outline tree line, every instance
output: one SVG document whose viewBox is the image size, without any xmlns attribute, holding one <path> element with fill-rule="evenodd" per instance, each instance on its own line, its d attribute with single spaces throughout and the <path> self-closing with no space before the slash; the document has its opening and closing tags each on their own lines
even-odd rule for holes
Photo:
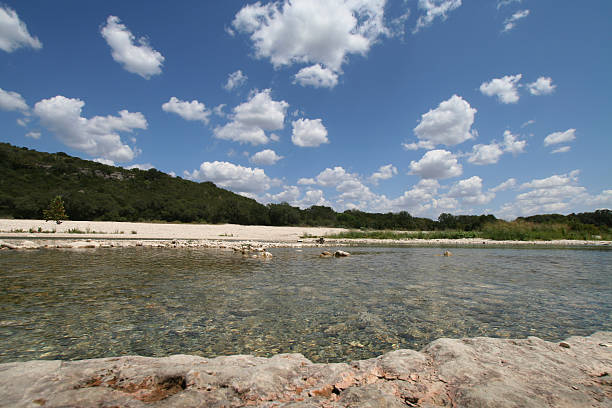
<svg viewBox="0 0 612 408">
<path fill-rule="evenodd" d="M 0 218 L 42 219 L 52 200 L 58 196 L 62 198 L 67 216 L 72 220 L 128 221 L 134 222 L 155 221 L 193 223 L 231 223 L 248 225 L 295 226 L 325 226 L 358 229 L 434 231 L 439 230 L 478 231 L 494 223 L 503 222 L 492 215 L 463 215 L 441 214 L 437 220 L 411 216 L 408 212 L 388 213 L 369 213 L 358 210 L 349 210 L 339 213 L 327 206 L 313 206 L 304 210 L 286 203 L 263 205 L 254 200 L 217 187 L 211 182 L 198 183 L 169 175 L 157 170 L 126 169 L 80 159 L 61 152 L 52 154 L 0 143 Z M 551 214 L 520 218 L 516 222 L 544 224 L 590 225 L 612 229 L 612 211 L 600 210 L 594 212 L 568 215 Z"/>
</svg>

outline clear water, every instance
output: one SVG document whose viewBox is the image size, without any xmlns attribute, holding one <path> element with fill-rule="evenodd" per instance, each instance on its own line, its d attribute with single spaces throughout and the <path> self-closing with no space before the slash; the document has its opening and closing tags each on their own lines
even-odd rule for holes
<svg viewBox="0 0 612 408">
<path fill-rule="evenodd" d="M 398 348 L 419 348 L 438 337 L 486 336 L 523 338 L 532 334 L 553 341 L 572 335 L 588 335 L 599 330 L 612 330 L 612 250 L 504 249 L 454 248 L 452 257 L 435 256 L 444 252 L 439 248 L 367 248 L 350 248 L 351 258 L 318 259 L 321 249 L 274 249 L 272 260 L 250 259 L 230 252 L 201 249 L 150 249 L 144 248 L 75 250 L 0 251 L 0 362 L 40 359 L 78 359 L 125 355 L 163 356 L 180 353 L 203 355 L 251 354 L 265 356 L 283 352 L 299 352 L 316 362 L 346 361 L 371 357 Z"/>
</svg>

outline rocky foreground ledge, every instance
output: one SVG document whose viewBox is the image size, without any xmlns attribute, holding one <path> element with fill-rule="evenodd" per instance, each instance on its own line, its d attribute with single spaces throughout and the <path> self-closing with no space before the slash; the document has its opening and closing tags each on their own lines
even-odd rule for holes
<svg viewBox="0 0 612 408">
<path fill-rule="evenodd" d="M 612 332 L 599 332 L 589 337 L 572 337 L 561 343 L 552 343 L 533 337 L 521 340 L 482 338 L 436 340 L 419 352 L 411 350 L 392 351 L 376 358 L 348 363 L 314 364 L 300 354 L 282 354 L 267 358 L 239 355 L 208 359 L 195 356 L 179 355 L 163 358 L 150 358 L 134 356 L 76 361 L 35 361 L 0 364 L 0 407 L 240 407 L 245 406 L 280 407 L 612 407 Z"/>
</svg>

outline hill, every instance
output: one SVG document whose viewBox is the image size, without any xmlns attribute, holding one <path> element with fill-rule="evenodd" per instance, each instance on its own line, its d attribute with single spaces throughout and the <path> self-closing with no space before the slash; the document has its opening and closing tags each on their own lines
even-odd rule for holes
<svg viewBox="0 0 612 408">
<path fill-rule="evenodd" d="M 580 232 L 580 236 L 609 235 L 612 228 L 612 211 L 608 210 L 566 215 L 554 214 L 537 215 L 521 218 L 509 223 L 490 215 L 461 215 L 441 214 L 438 220 L 414 217 L 404 211 L 397 213 L 368 213 L 352 209 L 339 214 L 329 207 L 315 206 L 303 210 L 285 203 L 263 205 L 254 200 L 217 187 L 211 182 L 199 183 L 168 175 L 155 169 L 143 170 L 111 166 L 70 156 L 62 152 L 50 154 L 0 142 L 0 218 L 40 219 L 53 197 L 60 195 L 64 200 L 66 212 L 71 220 L 196 222 L 201 223 L 230 223 L 247 225 L 302 226 L 325 226 L 358 229 L 483 231 L 488 230 L 494 235 L 525 239 L 533 235 L 533 230 L 544 231 L 542 237 L 572 237 L 574 233 Z"/>
</svg>

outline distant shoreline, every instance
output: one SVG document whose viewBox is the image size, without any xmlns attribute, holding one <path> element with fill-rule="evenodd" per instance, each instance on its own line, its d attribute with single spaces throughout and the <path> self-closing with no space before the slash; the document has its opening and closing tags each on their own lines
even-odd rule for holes
<svg viewBox="0 0 612 408">
<path fill-rule="evenodd" d="M 61 241 L 72 240 L 78 242 L 117 242 L 116 246 L 134 246 L 138 243 L 145 246 L 182 246 L 215 248 L 232 247 L 246 243 L 267 247 L 353 246 L 364 245 L 389 246 L 462 246 L 505 247 L 509 246 L 550 247 L 612 247 L 612 241 L 591 240 L 511 241 L 497 241 L 479 238 L 445 239 L 371 239 L 325 238 L 325 244 L 316 243 L 316 238 L 348 231 L 347 229 L 322 227 L 295 227 L 249 226 L 230 224 L 186 224 L 86 221 L 65 221 L 59 224 L 37 220 L 0 219 L 0 240 L 19 241 Z M 109 246 L 100 244 L 96 246 Z"/>
</svg>

